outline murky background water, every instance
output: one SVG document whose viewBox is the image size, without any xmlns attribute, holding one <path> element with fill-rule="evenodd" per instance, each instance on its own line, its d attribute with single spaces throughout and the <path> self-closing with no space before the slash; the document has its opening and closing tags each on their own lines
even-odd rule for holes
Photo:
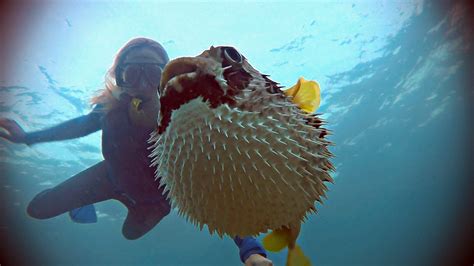
<svg viewBox="0 0 474 266">
<path fill-rule="evenodd" d="M 2 16 L 3 43 L 0 88 L 0 116 L 15 119 L 29 131 L 44 128 L 90 112 L 89 99 L 102 86 L 104 76 L 117 50 L 131 37 L 146 36 L 162 42 L 171 58 L 198 54 L 212 45 L 234 45 L 260 71 L 285 86 L 292 86 L 299 76 L 319 81 L 323 90 L 320 110 L 334 134 L 329 138 L 337 144 L 333 149 L 337 171 L 326 201 L 302 228 L 299 243 L 315 264 L 429 264 L 469 261 L 474 237 L 472 218 L 472 154 L 473 148 L 472 31 L 468 18 L 472 13 L 470 7 L 463 2 L 415 1 L 358 1 L 295 3 L 249 2 L 170 3 L 156 2 L 74 2 L 66 1 L 5 6 Z M 230 239 L 221 239 L 200 231 L 173 212 L 145 237 L 129 242 L 121 236 L 121 227 L 127 210 L 117 202 L 98 203 L 99 223 L 86 225 L 72 223 L 67 215 L 41 221 L 29 218 L 25 211 L 27 204 L 37 193 L 62 181 L 101 160 L 100 132 L 80 139 L 31 146 L 16 145 L 0 140 L 0 167 L 2 264 L 31 265 L 239 265 L 238 250 Z M 283 265 L 287 254 L 270 253 L 269 257 L 278 265 Z"/>
</svg>

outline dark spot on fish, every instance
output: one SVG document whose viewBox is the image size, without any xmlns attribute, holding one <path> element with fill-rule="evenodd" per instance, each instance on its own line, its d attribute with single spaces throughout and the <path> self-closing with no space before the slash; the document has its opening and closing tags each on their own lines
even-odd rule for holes
<svg viewBox="0 0 474 266">
<path fill-rule="evenodd" d="M 224 71 L 223 75 L 229 86 L 227 94 L 229 94 L 229 96 L 235 96 L 240 91 L 247 87 L 250 82 L 252 78 L 252 76 L 246 72 L 240 69 L 235 69 L 231 68 L 231 69 Z"/>
</svg>

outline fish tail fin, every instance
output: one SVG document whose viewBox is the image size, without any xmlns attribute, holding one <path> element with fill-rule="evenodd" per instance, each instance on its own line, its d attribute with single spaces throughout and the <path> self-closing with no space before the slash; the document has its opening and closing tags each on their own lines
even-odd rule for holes
<svg viewBox="0 0 474 266">
<path fill-rule="evenodd" d="M 310 266 L 312 265 L 310 260 L 303 252 L 301 248 L 297 244 L 293 249 L 289 249 L 288 252 L 286 266 Z"/>
<path fill-rule="evenodd" d="M 289 230 L 286 228 L 280 228 L 282 229 L 278 229 L 274 230 L 269 234 L 264 237 L 262 241 L 263 247 L 267 250 L 273 252 L 278 252 L 280 251 L 289 245 Z"/>
<path fill-rule="evenodd" d="M 262 241 L 263 247 L 267 250 L 273 252 L 279 252 L 288 246 L 288 252 L 286 266 L 310 266 L 312 265 L 310 260 L 303 252 L 300 246 L 290 243 L 291 239 L 291 230 L 286 227 L 282 227 L 282 228 L 274 230 L 269 234 L 264 237 Z"/>
</svg>

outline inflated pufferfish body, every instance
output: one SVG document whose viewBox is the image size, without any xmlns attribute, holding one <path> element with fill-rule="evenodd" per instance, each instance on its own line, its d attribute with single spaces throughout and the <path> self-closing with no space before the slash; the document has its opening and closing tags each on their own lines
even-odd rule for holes
<svg viewBox="0 0 474 266">
<path fill-rule="evenodd" d="M 151 138 L 153 150 L 152 155 L 157 177 L 161 177 L 161 183 L 169 193 L 173 206 L 178 207 L 179 213 L 201 228 L 206 224 L 211 233 L 246 236 L 301 223 L 309 212 L 315 211 L 314 204 L 321 199 L 327 189 L 323 182 L 332 180 L 327 171 L 334 169 L 328 159 L 332 156 L 326 147 L 332 143 L 324 139 L 328 131 L 321 127 L 322 121 L 317 115 L 305 113 L 286 96 L 277 84 L 253 68 L 239 52 L 231 47 L 212 47 L 196 57 L 179 58 L 170 62 L 164 70 L 160 89 L 161 112 L 157 131 Z"/>
</svg>

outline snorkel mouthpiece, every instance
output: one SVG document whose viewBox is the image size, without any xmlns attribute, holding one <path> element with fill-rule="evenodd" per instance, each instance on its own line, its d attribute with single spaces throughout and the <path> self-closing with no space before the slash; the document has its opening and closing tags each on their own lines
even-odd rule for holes
<svg viewBox="0 0 474 266">
<path fill-rule="evenodd" d="M 131 100 L 131 104 L 135 111 L 137 111 L 137 112 L 141 110 L 141 106 L 142 100 L 138 98 L 134 98 Z"/>
</svg>

